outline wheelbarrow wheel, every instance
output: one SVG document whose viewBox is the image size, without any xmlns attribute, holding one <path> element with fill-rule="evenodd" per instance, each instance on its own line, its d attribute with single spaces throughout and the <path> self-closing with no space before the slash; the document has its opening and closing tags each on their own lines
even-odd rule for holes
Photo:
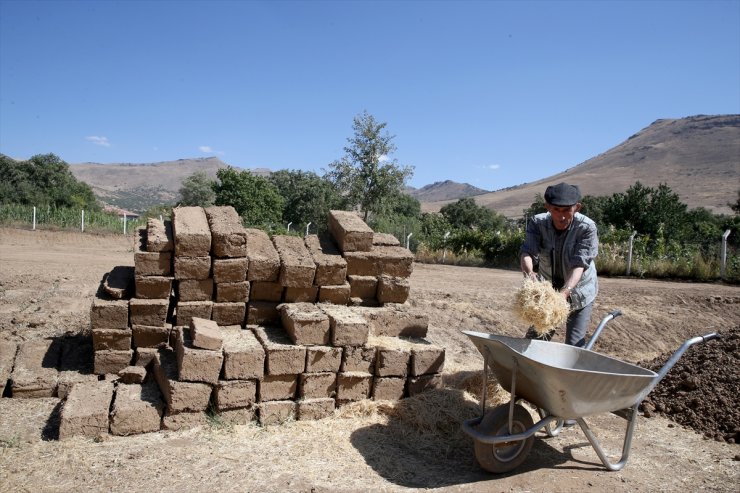
<svg viewBox="0 0 740 493">
<path fill-rule="evenodd" d="M 522 440 L 495 444 L 488 444 L 475 440 L 475 455 L 478 462 L 483 469 L 493 473 L 503 473 L 508 472 L 516 468 L 525 460 L 531 449 L 534 441 L 534 435 Z M 509 404 L 499 406 L 488 413 L 477 427 L 477 431 L 490 436 L 503 436 L 521 433 L 532 427 L 534 423 L 530 414 L 523 406 L 516 404 L 514 408 L 511 434 L 509 430 Z"/>
</svg>

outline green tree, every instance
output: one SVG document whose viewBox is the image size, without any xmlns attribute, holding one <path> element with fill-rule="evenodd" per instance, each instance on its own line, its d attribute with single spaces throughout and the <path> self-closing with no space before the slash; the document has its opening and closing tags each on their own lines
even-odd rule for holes
<svg viewBox="0 0 740 493">
<path fill-rule="evenodd" d="M 297 225 L 312 223 L 321 231 L 327 230 L 327 218 L 329 210 L 342 207 L 342 198 L 331 183 L 312 172 L 280 170 L 272 173 L 268 179 L 275 187 L 283 198 L 284 204 L 282 215 L 283 222 L 292 222 Z"/>
<path fill-rule="evenodd" d="M 245 170 L 237 170 L 232 167 L 218 169 L 217 174 L 218 181 L 213 186 L 216 196 L 215 205 L 232 205 L 247 225 L 263 226 L 270 224 L 280 223 L 282 217 L 283 199 L 275 186 L 265 178 L 256 176 Z"/>
<path fill-rule="evenodd" d="M 214 180 L 210 179 L 204 171 L 199 170 L 184 179 L 181 188 L 178 190 L 181 197 L 180 205 L 187 206 L 197 206 L 206 207 L 214 204 L 216 198 L 216 194 L 214 190 Z"/>
<path fill-rule="evenodd" d="M 730 207 L 735 213 L 736 214 L 740 214 L 740 188 L 737 193 L 737 198 L 734 204 L 732 203 L 727 203 Z"/>
<path fill-rule="evenodd" d="M 382 212 L 385 203 L 394 201 L 402 194 L 406 182 L 413 174 L 413 168 L 399 165 L 396 160 L 389 157 L 397 149 L 392 142 L 394 137 L 384 131 L 387 124 L 376 122 L 375 118 L 366 111 L 354 118 L 353 125 L 354 136 L 348 139 L 348 145 L 344 148 L 345 156 L 329 165 L 329 170 L 326 175 L 344 197 L 350 207 L 358 207 L 367 223 L 369 214 Z"/>
<path fill-rule="evenodd" d="M 504 217 L 491 210 L 476 204 L 474 198 L 467 197 L 441 207 L 440 212 L 454 228 L 459 229 L 490 230 L 494 231 L 505 228 L 506 222 Z"/>
<path fill-rule="evenodd" d="M 100 207 L 89 185 L 76 179 L 70 170 L 69 165 L 57 156 L 53 154 L 45 154 L 32 156 L 28 161 L 15 161 L 5 156 L 0 156 L 0 202 L 42 206 L 83 208 L 90 210 L 99 210 Z"/>
</svg>

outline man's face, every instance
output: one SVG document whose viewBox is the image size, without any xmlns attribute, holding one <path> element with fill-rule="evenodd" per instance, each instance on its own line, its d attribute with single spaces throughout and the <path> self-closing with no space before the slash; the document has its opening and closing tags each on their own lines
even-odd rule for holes
<svg viewBox="0 0 740 493">
<path fill-rule="evenodd" d="M 570 225 L 575 214 L 581 210 L 582 206 L 580 202 L 570 206 L 557 206 L 545 203 L 546 210 L 551 213 L 553 225 L 558 230 L 566 230 Z"/>
</svg>

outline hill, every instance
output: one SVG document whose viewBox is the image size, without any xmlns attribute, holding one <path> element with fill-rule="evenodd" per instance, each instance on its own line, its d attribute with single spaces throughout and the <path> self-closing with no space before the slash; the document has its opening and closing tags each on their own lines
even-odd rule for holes
<svg viewBox="0 0 740 493">
<path fill-rule="evenodd" d="M 71 164 L 70 169 L 76 178 L 89 184 L 98 198 L 103 202 L 141 213 L 153 205 L 175 203 L 179 197 L 178 192 L 184 179 L 197 171 L 202 171 L 215 180 L 217 170 L 229 166 L 215 156 L 205 158 L 195 158 L 146 164 L 118 163 L 107 164 L 93 163 Z M 259 168 L 250 171 L 256 174 L 264 176 L 270 173 L 269 169 Z"/>
<path fill-rule="evenodd" d="M 510 217 L 521 217 L 522 211 L 531 205 L 537 193 L 542 194 L 547 186 L 563 181 L 579 185 L 583 193 L 594 196 L 606 196 L 625 191 L 637 181 L 652 188 L 664 182 L 691 208 L 704 207 L 716 213 L 732 214 L 727 204 L 736 200 L 740 182 L 740 115 L 705 116 L 700 115 L 679 119 L 660 119 L 613 148 L 570 169 L 537 181 L 476 196 L 475 202 Z M 421 204 L 424 211 L 437 211 L 451 199 Z"/>
<path fill-rule="evenodd" d="M 442 182 L 436 182 L 418 189 L 409 188 L 408 193 L 422 203 L 430 202 L 454 200 L 488 193 L 488 191 L 475 187 L 466 183 L 458 183 L 450 180 L 446 180 Z"/>
</svg>

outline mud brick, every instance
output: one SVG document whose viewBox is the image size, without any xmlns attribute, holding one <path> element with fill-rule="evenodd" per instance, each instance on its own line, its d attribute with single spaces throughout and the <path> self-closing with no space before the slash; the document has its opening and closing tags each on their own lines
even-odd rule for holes
<svg viewBox="0 0 740 493">
<path fill-rule="evenodd" d="M 92 304 L 90 316 L 92 328 L 107 329 L 124 329 L 128 328 L 129 322 L 129 300 L 114 300 L 95 297 Z"/>
<path fill-rule="evenodd" d="M 4 394 L 8 380 L 12 371 L 18 346 L 15 342 L 4 340 L 0 340 L 0 397 Z"/>
<path fill-rule="evenodd" d="M 373 235 L 372 229 L 355 213 L 346 211 L 331 210 L 328 216 L 329 230 L 342 252 L 367 251 L 372 247 Z"/>
<path fill-rule="evenodd" d="M 246 281 L 241 282 L 229 283 L 219 283 L 215 284 L 215 301 L 220 303 L 227 302 L 237 302 L 246 303 L 250 298 L 250 283 Z"/>
<path fill-rule="evenodd" d="M 246 425 L 255 420 L 256 418 L 256 411 L 255 407 L 247 407 L 245 408 L 222 410 L 217 417 L 224 423 L 231 425 Z"/>
<path fill-rule="evenodd" d="M 338 249 L 330 238 L 325 236 L 311 235 L 307 235 L 304 239 L 305 244 L 316 266 L 316 271 L 314 281 L 314 286 L 335 285 L 341 285 L 345 283 L 347 268 L 346 260 L 342 256 Z"/>
<path fill-rule="evenodd" d="M 406 377 L 409 371 L 409 365 L 411 357 L 411 352 L 407 349 L 403 348 L 383 347 L 377 347 L 377 361 L 375 375 L 385 377 L 393 376 L 398 377 Z"/>
<path fill-rule="evenodd" d="M 343 356 L 341 368 L 341 372 L 349 373 L 358 372 L 374 374 L 375 370 L 377 355 L 377 348 L 370 346 L 350 346 L 343 349 Z"/>
<path fill-rule="evenodd" d="M 250 301 L 247 306 L 247 314 L 246 321 L 248 325 L 269 324 L 278 323 L 280 320 L 280 313 L 277 307 L 278 303 L 259 301 Z"/>
<path fill-rule="evenodd" d="M 131 349 L 132 333 L 130 329 L 92 329 L 92 336 L 93 346 L 95 350 L 126 350 Z"/>
<path fill-rule="evenodd" d="M 107 295 L 114 299 L 128 299 L 131 295 L 133 290 L 134 274 L 134 267 L 130 266 L 116 266 L 108 273 L 103 277 L 103 288 Z"/>
<path fill-rule="evenodd" d="M 351 308 L 333 305 L 321 305 L 321 309 L 328 315 L 331 327 L 331 341 L 333 346 L 362 346 L 367 342 L 369 333 L 369 324 L 359 312 Z"/>
<path fill-rule="evenodd" d="M 406 379 L 401 377 L 375 377 L 372 392 L 372 398 L 377 401 L 382 400 L 390 400 L 394 401 L 402 399 L 404 397 L 405 391 Z"/>
<path fill-rule="evenodd" d="M 280 258 L 281 264 L 279 279 L 280 284 L 287 287 L 301 287 L 305 288 L 313 286 L 315 274 L 316 266 L 301 237 L 284 235 L 274 235 L 273 242 Z"/>
<path fill-rule="evenodd" d="M 408 391 L 410 397 L 430 390 L 441 389 L 443 386 L 442 374 L 429 374 L 427 375 L 423 375 L 416 377 L 410 377 L 408 380 Z"/>
<path fill-rule="evenodd" d="M 258 410 L 259 421 L 262 426 L 283 424 L 288 421 L 294 420 L 296 417 L 297 404 L 291 400 L 280 401 L 260 402 Z"/>
<path fill-rule="evenodd" d="M 251 301 L 259 301 L 280 302 L 282 299 L 284 288 L 279 282 L 251 281 L 250 296 Z"/>
<path fill-rule="evenodd" d="M 396 277 L 410 277 L 413 269 L 413 263 L 414 257 L 412 252 L 406 248 L 389 246 L 374 246 L 371 251 L 359 252 L 345 252 L 344 257 L 347 262 L 347 275 L 377 276 L 386 275 Z"/>
<path fill-rule="evenodd" d="M 330 339 L 330 324 L 329 317 L 320 309 L 316 305 L 309 303 L 286 303 L 278 306 L 281 313 L 281 319 L 283 327 L 294 344 L 303 345 L 325 345 L 329 343 Z"/>
<path fill-rule="evenodd" d="M 217 323 L 211 320 L 194 317 L 191 322 L 189 335 L 192 339 L 192 344 L 194 348 L 214 350 L 221 350 L 223 343 L 223 339 L 221 330 Z"/>
<path fill-rule="evenodd" d="M 133 350 L 105 350 L 95 351 L 94 358 L 94 373 L 98 375 L 115 374 L 130 365 L 133 357 Z"/>
<path fill-rule="evenodd" d="M 302 421 L 311 420 L 317 420 L 326 418 L 332 415 L 335 409 L 335 399 L 331 398 L 318 398 L 314 399 L 304 399 L 297 402 L 297 419 Z"/>
<path fill-rule="evenodd" d="M 119 381 L 124 384 L 142 384 L 146 378 L 147 372 L 145 367 L 139 366 L 129 366 L 118 372 Z"/>
<path fill-rule="evenodd" d="M 256 402 L 257 394 L 257 380 L 231 380 L 227 381 L 221 380 L 214 387 L 214 391 L 213 398 L 216 408 L 219 412 L 224 410 L 248 407 L 252 405 Z"/>
<path fill-rule="evenodd" d="M 414 312 L 409 307 L 402 305 L 387 304 L 380 308 L 371 308 L 363 309 L 363 314 L 370 323 L 372 333 L 379 336 L 425 338 L 428 330 L 428 315 Z"/>
<path fill-rule="evenodd" d="M 212 267 L 213 269 L 213 278 L 216 283 L 237 282 L 246 281 L 248 262 L 247 257 L 241 258 L 213 259 Z"/>
<path fill-rule="evenodd" d="M 387 233 L 381 233 L 375 232 L 373 235 L 373 246 L 400 246 L 400 242 L 394 235 Z"/>
<path fill-rule="evenodd" d="M 277 281 L 280 273 L 280 257 L 268 235 L 263 231 L 251 228 L 247 228 L 247 256 L 249 263 L 247 274 L 248 281 Z"/>
<path fill-rule="evenodd" d="M 341 285 L 321 286 L 319 290 L 318 301 L 322 303 L 328 303 L 340 305 L 347 305 L 350 300 L 350 296 L 351 288 L 349 283 L 345 281 L 345 283 Z"/>
<path fill-rule="evenodd" d="M 378 282 L 377 278 L 373 276 L 367 276 L 351 275 L 347 277 L 350 287 L 350 297 L 366 299 L 376 299 L 376 294 Z"/>
<path fill-rule="evenodd" d="M 213 303 L 212 320 L 216 322 L 220 325 L 243 325 L 245 321 L 246 307 L 246 303 L 236 303 L 227 302 L 223 303 Z"/>
<path fill-rule="evenodd" d="M 152 382 L 144 385 L 135 384 L 127 385 L 118 385 L 115 393 L 115 397 L 110 415 L 110 432 L 115 435 L 124 436 L 159 431 L 161 426 L 161 420 L 165 406 L 156 383 Z"/>
<path fill-rule="evenodd" d="M 287 303 L 300 303 L 304 302 L 313 303 L 317 300 L 319 288 L 318 286 L 314 286 L 306 288 L 285 287 L 284 300 Z"/>
<path fill-rule="evenodd" d="M 203 256 L 199 257 L 175 257 L 174 264 L 174 277 L 178 280 L 204 280 L 209 278 L 211 274 L 211 257 L 207 256 Z"/>
<path fill-rule="evenodd" d="M 193 317 L 196 317 L 206 319 L 211 319 L 213 301 L 195 301 L 193 302 L 178 302 L 176 310 L 176 321 L 178 326 L 189 326 Z"/>
<path fill-rule="evenodd" d="M 62 400 L 67 398 L 73 386 L 81 383 L 96 382 L 99 380 L 98 375 L 92 374 L 83 374 L 76 371 L 60 371 L 59 374 L 57 389 L 57 397 Z"/>
<path fill-rule="evenodd" d="M 341 365 L 343 350 L 341 347 L 320 346 L 308 346 L 306 349 L 306 367 L 305 371 L 309 373 L 324 372 L 331 372 L 335 373 L 339 372 Z"/>
<path fill-rule="evenodd" d="M 108 381 L 91 381 L 75 384 L 69 392 L 60 413 L 59 438 L 64 439 L 74 436 L 96 437 L 102 434 L 107 436 L 109 427 L 109 412 L 114 390 L 113 383 Z"/>
<path fill-rule="evenodd" d="M 205 209 L 205 211 L 210 228 L 212 237 L 212 250 L 214 255 L 221 258 L 230 257 L 246 257 L 246 248 L 247 238 L 245 228 L 243 227 L 241 218 L 232 206 L 212 206 Z"/>
<path fill-rule="evenodd" d="M 193 257 L 198 257 L 210 255 L 212 238 L 209 225 L 204 210 L 200 207 L 177 207 L 172 209 L 172 219 L 175 254 L 176 256 Z"/>
<path fill-rule="evenodd" d="M 266 375 L 296 375 L 304 372 L 305 368 L 306 354 L 306 347 L 293 345 L 287 335 L 281 328 L 275 327 L 266 327 L 258 326 L 254 328 L 255 335 L 265 350 L 266 356 Z"/>
<path fill-rule="evenodd" d="M 337 375 L 337 393 L 336 400 L 344 402 L 353 401 L 357 401 L 369 398 L 373 377 L 371 374 L 360 372 L 344 372 Z"/>
<path fill-rule="evenodd" d="M 185 412 L 200 412 L 206 410 L 211 399 L 212 387 L 206 383 L 186 382 L 178 381 L 177 358 L 174 351 L 170 349 L 160 349 L 154 357 L 151 363 L 151 370 L 167 405 L 168 414 L 173 414 Z"/>
<path fill-rule="evenodd" d="M 212 300 L 214 287 L 213 279 L 209 278 L 208 279 L 198 280 L 181 280 L 177 282 L 178 301 L 205 301 Z"/>
<path fill-rule="evenodd" d="M 146 250 L 152 252 L 172 252 L 174 249 L 174 244 L 172 228 L 172 222 L 168 220 L 163 221 L 155 218 L 150 218 L 147 220 L 146 231 Z"/>
<path fill-rule="evenodd" d="M 285 375 L 265 375 L 259 383 L 259 398 L 260 402 L 281 400 L 294 399 L 296 394 L 299 379 L 299 375 L 295 374 L 287 374 Z"/>
<path fill-rule="evenodd" d="M 149 367 L 151 363 L 157 355 L 159 351 L 162 347 L 138 347 L 135 352 L 134 360 L 134 364 L 145 368 Z"/>
<path fill-rule="evenodd" d="M 200 411 L 202 412 L 183 412 L 175 414 L 164 414 L 162 421 L 162 427 L 167 430 L 173 431 L 186 430 L 208 425 L 209 421 L 208 413 Z"/>
<path fill-rule="evenodd" d="M 178 327 L 173 329 L 172 333 L 174 337 L 174 346 L 177 357 L 177 364 L 179 380 L 194 382 L 201 382 L 213 384 L 217 383 L 220 375 L 223 361 L 223 354 L 221 350 L 213 350 L 194 348 L 190 334 L 190 330 Z"/>
<path fill-rule="evenodd" d="M 408 299 L 410 290 L 410 283 L 408 278 L 402 278 L 386 276 L 380 276 L 378 279 L 377 298 L 380 303 L 403 303 Z"/>
<path fill-rule="evenodd" d="M 170 334 L 172 327 L 169 323 L 162 326 L 155 326 L 133 325 L 131 328 L 133 346 L 137 348 L 154 348 L 169 344 Z"/>
<path fill-rule="evenodd" d="M 305 399 L 335 397 L 336 393 L 337 377 L 337 373 L 327 372 L 322 372 L 318 373 L 304 373 L 299 376 L 299 396 Z"/>
<path fill-rule="evenodd" d="M 129 302 L 131 325 L 164 326 L 166 322 L 169 306 L 169 300 L 165 299 L 146 299 L 132 298 Z"/>
<path fill-rule="evenodd" d="M 135 252 L 134 256 L 135 276 L 168 276 L 172 274 L 172 252 Z"/>
<path fill-rule="evenodd" d="M 444 368 L 445 356 L 445 348 L 427 343 L 418 343 L 413 346 L 411 351 L 410 374 L 412 377 L 436 373 L 442 373 Z"/>
<path fill-rule="evenodd" d="M 224 361 L 223 366 L 223 379 L 230 380 L 260 379 L 264 376 L 265 356 L 264 349 L 252 331 L 237 326 L 222 327 Z"/>
<path fill-rule="evenodd" d="M 143 299 L 167 299 L 171 296 L 173 277 L 169 276 L 135 276 L 135 297 Z"/>
<path fill-rule="evenodd" d="M 10 377 L 13 397 L 33 398 L 42 397 L 55 397 L 58 383 L 58 368 L 62 348 L 59 340 L 45 339 L 37 339 L 23 342 L 19 344 L 12 373 Z"/>
</svg>

